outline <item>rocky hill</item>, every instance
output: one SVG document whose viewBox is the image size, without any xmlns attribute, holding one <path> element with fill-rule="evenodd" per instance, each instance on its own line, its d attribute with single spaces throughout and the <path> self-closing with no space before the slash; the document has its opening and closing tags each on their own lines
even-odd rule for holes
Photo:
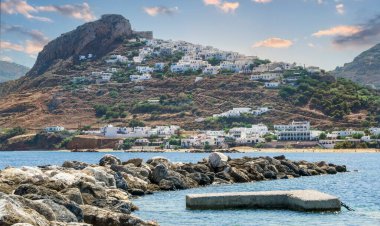
<svg viewBox="0 0 380 226">
<path fill-rule="evenodd" d="M 0 83 L 3 82 L 20 78 L 20 77 L 25 75 L 29 70 L 30 68 L 18 64 L 0 60 Z"/>
<path fill-rule="evenodd" d="M 361 84 L 370 86 L 377 89 L 380 89 L 380 44 L 378 44 L 357 56 L 352 62 L 346 64 L 342 67 L 338 67 L 335 71 L 331 72 L 336 76 L 350 79 Z"/>
<path fill-rule="evenodd" d="M 108 123 L 116 125 L 160 125 L 175 124 L 187 129 L 220 129 L 262 122 L 271 125 L 275 123 L 288 123 L 292 120 L 310 120 L 313 126 L 321 128 L 341 128 L 369 126 L 380 122 L 380 97 L 378 92 L 364 88 L 348 81 L 337 79 L 327 74 L 312 74 L 300 66 L 283 72 L 284 80 L 280 88 L 270 89 L 264 87 L 264 81 L 250 81 L 250 74 L 225 72 L 215 75 L 205 75 L 198 71 L 181 74 L 171 73 L 167 66 L 178 61 L 184 54 L 182 50 L 168 53 L 164 47 L 160 54 L 149 54 L 142 64 L 130 61 L 148 48 L 147 43 L 142 38 L 152 39 L 152 32 L 134 32 L 128 20 L 118 15 L 106 15 L 97 21 L 84 24 L 73 31 L 66 33 L 47 44 L 40 54 L 34 66 L 27 75 L 15 81 L 0 84 L 0 127 L 21 126 L 35 131 L 47 125 L 59 125 L 73 129 L 87 125 L 97 128 Z M 234 107 L 270 107 L 270 112 L 257 117 L 247 116 L 231 119 L 214 119 L 212 115 L 229 110 Z M 162 62 L 166 65 L 162 71 L 152 71 L 152 78 L 146 81 L 134 82 L 130 80 L 130 75 L 137 74 L 137 66 L 153 66 L 158 62 Z M 105 82 L 92 76 L 93 72 L 102 72 L 112 73 L 112 80 Z M 105 62 L 114 54 L 125 56 L 129 61 L 110 64 Z M 249 66 L 254 68 L 268 61 L 256 59 Z M 92 53 L 91 59 L 79 60 L 80 55 L 87 56 Z M 284 78 L 289 78 L 290 82 L 286 82 Z"/>
</svg>

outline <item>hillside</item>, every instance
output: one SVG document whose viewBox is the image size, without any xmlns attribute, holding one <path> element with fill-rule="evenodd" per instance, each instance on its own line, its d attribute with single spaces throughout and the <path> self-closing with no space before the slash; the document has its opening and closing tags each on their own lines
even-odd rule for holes
<svg viewBox="0 0 380 226">
<path fill-rule="evenodd" d="M 17 79 L 26 74 L 26 72 L 28 72 L 30 68 L 14 63 L 0 60 L 0 83 L 3 82 Z"/>
<path fill-rule="evenodd" d="M 346 64 L 342 67 L 337 68 L 332 72 L 334 76 L 346 78 L 350 79 L 356 82 L 361 84 L 370 86 L 377 89 L 380 89 L 380 44 L 378 44 L 357 56 L 352 62 Z"/>
<path fill-rule="evenodd" d="M 332 76 L 318 72 L 311 72 L 303 68 L 283 63 L 273 63 L 253 57 L 247 57 L 237 53 L 221 51 L 211 47 L 206 47 L 181 41 L 177 42 L 151 39 L 152 32 L 133 32 L 128 21 L 117 15 L 108 15 L 97 21 L 85 24 L 49 43 L 39 55 L 35 65 L 27 75 L 15 81 L 0 84 L 0 127 L 22 126 L 34 131 L 49 125 L 60 125 L 72 129 L 87 125 L 97 128 L 108 123 L 116 125 L 160 125 L 175 124 L 187 129 L 220 129 L 262 122 L 271 125 L 277 123 L 288 123 L 292 120 L 310 120 L 313 126 L 325 129 L 370 126 L 380 122 L 380 97 L 378 92 L 364 88 L 346 80 L 336 79 Z M 248 107 L 255 108 L 264 106 L 271 108 L 269 112 L 259 116 L 245 116 L 233 119 L 211 118 L 213 114 L 224 112 L 234 107 Z M 250 79 L 253 72 L 263 69 L 268 70 L 282 70 L 278 80 L 281 84 L 279 88 L 265 88 L 262 80 L 255 81 Z M 199 69 L 182 73 L 174 73 L 170 65 L 182 66 L 178 62 L 185 62 L 191 51 L 197 51 L 199 60 L 191 60 L 200 64 L 207 63 L 203 70 Z M 164 66 L 159 70 L 154 70 L 146 80 L 138 81 L 130 81 L 133 76 L 140 78 L 144 73 L 138 73 L 138 66 L 155 67 L 160 61 Z M 74 41 L 88 31 L 95 32 L 92 39 L 86 44 Z M 64 51 L 62 45 L 67 42 L 71 44 L 66 53 L 57 53 L 56 48 Z M 237 65 L 242 63 L 243 73 L 239 73 L 230 65 Z M 205 68 L 211 69 L 220 68 L 217 74 L 205 73 Z M 214 56 L 221 56 L 236 63 L 227 64 Z M 93 52 L 93 57 L 83 59 L 79 57 Z M 111 32 L 106 38 L 101 35 L 105 29 Z M 116 54 L 121 56 L 118 62 L 113 62 Z M 116 25 L 119 29 L 107 29 Z M 104 29 L 97 29 L 96 23 Z M 122 29 L 129 32 L 118 33 Z M 225 69 L 229 64 L 232 69 Z M 112 42 L 108 37 L 114 37 Z M 207 58 L 212 53 L 213 57 Z"/>
</svg>

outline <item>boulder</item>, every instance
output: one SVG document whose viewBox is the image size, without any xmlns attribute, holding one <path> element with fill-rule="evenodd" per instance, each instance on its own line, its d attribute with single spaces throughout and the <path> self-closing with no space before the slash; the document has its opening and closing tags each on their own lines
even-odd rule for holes
<svg viewBox="0 0 380 226">
<path fill-rule="evenodd" d="M 334 167 L 328 167 L 326 171 L 328 174 L 336 174 L 337 172 L 336 168 Z"/>
<path fill-rule="evenodd" d="M 84 204 L 81 192 L 80 191 L 78 188 L 68 188 L 66 189 L 65 189 L 60 192 L 63 196 L 72 201 L 80 205 L 82 205 Z"/>
<path fill-rule="evenodd" d="M 143 161 L 143 159 L 141 158 L 134 158 L 127 160 L 128 161 L 122 163 L 123 165 L 132 164 L 137 167 L 140 167 L 142 165 Z"/>
<path fill-rule="evenodd" d="M 285 155 L 278 155 L 280 156 L 275 156 L 272 158 L 279 160 L 285 160 L 286 159 Z"/>
<path fill-rule="evenodd" d="M 107 197 L 106 190 L 105 188 L 99 185 L 81 181 L 80 181 L 75 184 L 75 185 L 80 191 L 82 195 L 83 201 L 86 204 L 92 204 L 95 200 L 100 199 L 104 199 Z"/>
<path fill-rule="evenodd" d="M 83 162 L 77 161 L 65 161 L 62 165 L 62 167 L 67 168 L 72 168 L 76 170 L 81 170 L 89 166 L 89 164 Z"/>
<path fill-rule="evenodd" d="M 338 165 L 335 167 L 337 172 L 346 172 L 347 170 L 345 165 Z"/>
<path fill-rule="evenodd" d="M 156 223 L 145 222 L 129 214 L 119 213 L 99 208 L 99 207 L 92 206 L 86 205 L 82 205 L 81 207 L 83 210 L 84 216 L 84 220 L 85 222 L 93 225 L 94 226 L 121 226 L 142 225 L 140 226 L 157 225 Z"/>
<path fill-rule="evenodd" d="M 238 169 L 234 167 L 232 167 L 229 173 L 230 173 L 231 176 L 235 182 L 242 183 L 249 182 L 250 180 L 250 179 L 245 173 Z"/>
<path fill-rule="evenodd" d="M 44 200 L 39 200 L 37 201 L 45 204 L 49 206 L 54 213 L 57 221 L 62 222 L 79 222 L 75 214 L 70 211 L 64 206 L 57 203 L 49 199 L 42 199 Z"/>
<path fill-rule="evenodd" d="M 107 173 L 103 167 L 86 167 L 83 171 L 83 172 L 92 176 L 98 181 L 104 182 L 108 188 L 109 187 L 116 188 L 116 184 L 114 176 L 111 174 Z"/>
<path fill-rule="evenodd" d="M 151 179 L 154 183 L 159 184 L 159 182 L 163 179 L 165 179 L 168 175 L 168 170 L 166 166 L 162 164 L 158 164 L 154 169 L 152 173 Z"/>
<path fill-rule="evenodd" d="M 48 220 L 43 216 L 36 211 L 32 209 L 23 206 L 23 204 L 18 201 L 11 198 L 12 197 L 2 195 L 0 199 L 0 226 L 10 226 L 19 223 L 30 224 L 34 226 L 49 226 L 50 224 Z"/>
<path fill-rule="evenodd" d="M 101 158 L 99 162 L 100 167 L 101 166 L 114 165 L 121 165 L 121 160 L 115 156 L 108 154 L 107 154 Z"/>
<path fill-rule="evenodd" d="M 298 166 L 295 165 L 295 164 L 288 160 L 281 160 L 281 164 L 286 166 L 292 171 L 297 174 L 299 173 L 299 169 Z"/>
<path fill-rule="evenodd" d="M 154 157 L 146 161 L 146 163 L 152 165 L 154 167 L 155 167 L 160 164 L 166 166 L 166 168 L 169 168 L 171 165 L 170 161 L 167 158 L 158 156 L 156 157 Z"/>
<path fill-rule="evenodd" d="M 194 164 L 193 167 L 194 171 L 202 173 L 205 173 L 203 174 L 210 172 L 210 169 L 207 165 L 203 164 Z"/>
<path fill-rule="evenodd" d="M 146 191 L 147 189 L 148 182 L 145 181 L 137 177 L 135 177 L 129 174 L 123 173 L 122 172 L 123 177 L 127 183 L 128 185 L 128 190 L 131 189 L 140 189 Z"/>
<path fill-rule="evenodd" d="M 207 185 L 209 185 L 214 181 L 210 179 L 210 177 L 203 173 L 195 172 L 196 173 L 192 173 L 187 176 L 189 177 L 195 181 L 200 185 L 202 186 Z"/>
<path fill-rule="evenodd" d="M 274 172 L 270 170 L 268 170 L 264 172 L 263 175 L 265 178 L 270 179 L 277 179 L 277 174 Z"/>
<path fill-rule="evenodd" d="M 124 178 L 121 172 L 116 172 L 114 175 L 116 185 L 116 189 L 117 188 L 127 191 L 125 190 L 128 190 L 128 184 L 126 180 Z"/>
<path fill-rule="evenodd" d="M 222 168 L 226 166 L 229 159 L 227 156 L 222 153 L 216 152 L 214 152 L 210 154 L 208 158 L 208 161 L 211 167 L 215 170 Z"/>
</svg>

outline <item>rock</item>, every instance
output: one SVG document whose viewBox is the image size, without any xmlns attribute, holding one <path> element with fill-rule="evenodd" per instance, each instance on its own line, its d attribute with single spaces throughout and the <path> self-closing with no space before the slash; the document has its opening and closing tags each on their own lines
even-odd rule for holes
<svg viewBox="0 0 380 226">
<path fill-rule="evenodd" d="M 228 173 L 224 171 L 220 172 L 219 172 L 215 174 L 215 177 L 221 179 L 225 180 L 226 181 L 231 181 L 232 179 L 232 178 L 229 173 Z"/>
<path fill-rule="evenodd" d="M 326 171 L 327 171 L 328 174 L 336 174 L 337 173 L 337 169 L 336 171 L 335 167 L 328 167 Z"/>
<path fill-rule="evenodd" d="M 63 196 L 72 201 L 80 205 L 82 205 L 84 204 L 82 196 L 80 190 L 77 188 L 68 188 L 64 190 L 63 190 L 60 192 Z"/>
<path fill-rule="evenodd" d="M 41 202 L 47 205 L 51 208 L 54 213 L 56 217 L 56 220 L 62 222 L 78 222 L 78 220 L 76 216 L 64 206 L 62 205 L 60 205 L 53 201 L 49 199 L 45 199 L 43 200 L 39 200 L 39 202 Z"/>
<path fill-rule="evenodd" d="M 285 155 L 281 155 L 279 156 L 275 156 L 272 158 L 279 160 L 285 160 L 286 159 Z"/>
<path fill-rule="evenodd" d="M 130 214 L 132 210 L 132 203 L 128 200 L 120 200 L 113 198 L 108 198 L 106 199 L 100 199 L 96 200 L 91 204 L 94 206 L 105 209 L 115 212 Z"/>
<path fill-rule="evenodd" d="M 337 172 L 346 172 L 347 170 L 345 165 L 338 165 L 335 167 Z"/>
<path fill-rule="evenodd" d="M 166 168 L 169 168 L 171 164 L 169 160 L 167 158 L 158 156 L 156 157 L 154 157 L 146 161 L 148 162 L 145 163 L 152 165 L 154 167 L 155 167 L 160 164 L 166 166 Z"/>
<path fill-rule="evenodd" d="M 106 199 L 107 196 L 105 188 L 99 185 L 81 181 L 80 181 L 75 184 L 75 185 L 80 191 L 82 195 L 83 201 L 86 204 L 92 204 L 95 200 L 100 199 Z"/>
<path fill-rule="evenodd" d="M 49 189 L 45 187 L 33 185 L 34 184 L 22 184 L 15 189 L 14 194 L 17 195 L 25 197 L 31 199 L 51 199 L 60 200 L 66 202 L 69 200 L 66 198 L 61 194 L 54 190 Z"/>
<path fill-rule="evenodd" d="M 101 158 L 99 162 L 100 167 L 101 166 L 112 165 L 121 165 L 121 160 L 118 158 L 112 155 L 108 154 L 107 154 Z"/>
<path fill-rule="evenodd" d="M 84 220 L 85 222 L 93 225 L 94 226 L 121 226 L 142 225 L 140 226 L 149 225 L 158 225 L 153 223 L 147 222 L 145 222 L 129 214 L 118 213 L 103 209 L 94 206 L 84 205 L 80 206 L 83 210 L 84 216 Z"/>
<path fill-rule="evenodd" d="M 174 190 L 176 189 L 174 183 L 172 181 L 164 179 L 162 179 L 161 181 L 160 179 L 159 185 L 158 183 L 160 189 L 163 190 Z"/>
<path fill-rule="evenodd" d="M 298 174 L 299 170 L 298 166 L 297 166 L 293 163 L 291 161 L 285 160 L 281 160 L 281 164 L 282 164 L 286 166 L 295 173 Z"/>
<path fill-rule="evenodd" d="M 123 173 L 122 174 L 123 176 L 128 185 L 128 189 L 140 189 L 145 191 L 147 190 L 148 182 L 145 181 L 137 177 L 135 177 L 129 174 Z"/>
<path fill-rule="evenodd" d="M 263 173 L 263 175 L 264 177 L 268 179 L 277 179 L 277 177 L 276 173 L 270 170 L 266 171 Z"/>
<path fill-rule="evenodd" d="M 26 183 L 41 184 L 47 181 L 48 177 L 41 171 L 41 169 L 34 167 L 24 167 L 26 166 L 19 168 L 14 168 L 10 167 L 5 169 L 0 172 L 2 180 L 7 180 L 17 184 Z"/>
<path fill-rule="evenodd" d="M 207 165 L 203 164 L 195 164 L 193 167 L 194 171 L 202 173 L 205 173 L 203 174 L 210 172 L 210 169 Z"/>
<path fill-rule="evenodd" d="M 165 179 L 168 175 L 168 170 L 166 166 L 162 164 L 158 164 L 154 169 L 152 173 L 152 178 L 151 178 L 154 183 L 159 184 L 159 182 L 163 179 Z"/>
<path fill-rule="evenodd" d="M 311 176 L 310 172 L 305 168 L 299 168 L 299 175 L 302 176 Z"/>
<path fill-rule="evenodd" d="M 49 70 L 67 65 L 62 62 L 71 62 L 72 60 L 76 60 L 79 55 L 85 55 L 91 53 L 98 58 L 102 58 L 105 53 L 108 53 L 114 49 L 116 44 L 120 44 L 124 38 L 131 38 L 134 32 L 132 31 L 130 22 L 121 15 L 103 15 L 100 19 L 95 21 L 84 24 L 78 27 L 74 30 L 63 34 L 47 44 L 39 54 L 33 67 L 27 74 L 29 76 L 37 76 L 42 74 Z M 72 59 L 74 55 L 76 59 Z"/>
<path fill-rule="evenodd" d="M 65 161 L 62 165 L 62 167 L 67 168 L 72 168 L 76 170 L 81 170 L 89 166 L 89 164 L 83 162 L 75 161 Z"/>
<path fill-rule="evenodd" d="M 132 164 L 137 167 L 140 167 L 142 165 L 143 159 L 139 158 L 132 158 L 134 159 L 130 159 L 125 162 L 122 163 L 123 165 Z"/>
<path fill-rule="evenodd" d="M 145 192 L 141 189 L 136 189 L 132 188 L 134 189 L 129 189 L 128 191 L 131 195 L 138 196 L 144 196 L 145 194 Z"/>
<path fill-rule="evenodd" d="M 10 226 L 19 223 L 30 224 L 34 226 L 49 226 L 50 224 L 48 220 L 43 216 L 36 211 L 32 209 L 28 208 L 24 208 L 24 206 L 19 202 L 13 199 L 9 196 L 2 195 L 0 199 L 0 226 Z"/>
<path fill-rule="evenodd" d="M 116 188 L 116 182 L 114 176 L 106 172 L 105 171 L 102 167 L 87 167 L 82 171 L 92 176 L 98 181 L 104 182 L 105 183 L 107 187 L 111 187 Z"/>
<path fill-rule="evenodd" d="M 217 152 L 214 152 L 210 154 L 208 158 L 208 161 L 211 167 L 215 170 L 223 167 L 227 165 L 228 159 L 229 158 L 225 155 L 221 153 Z"/>
<path fill-rule="evenodd" d="M 202 173 L 196 172 L 197 173 L 192 173 L 187 176 L 189 177 L 195 181 L 200 185 L 202 186 L 206 185 L 210 185 L 213 181 L 210 178 L 210 177 Z"/>
<path fill-rule="evenodd" d="M 118 172 L 117 171 L 114 175 L 116 185 L 116 189 L 117 188 L 127 191 L 125 190 L 128 190 L 128 184 L 127 182 L 124 178 L 122 174 L 123 173 Z"/>
<path fill-rule="evenodd" d="M 249 182 L 250 180 L 248 176 L 243 172 L 242 171 L 237 169 L 234 167 L 232 167 L 230 171 L 230 174 L 232 178 L 233 178 L 235 182 L 242 183 Z"/>
</svg>

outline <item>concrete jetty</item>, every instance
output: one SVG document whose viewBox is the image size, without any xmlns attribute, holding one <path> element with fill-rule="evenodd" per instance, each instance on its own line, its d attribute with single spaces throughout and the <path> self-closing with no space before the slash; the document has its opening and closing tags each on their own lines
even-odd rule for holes
<svg viewBox="0 0 380 226">
<path fill-rule="evenodd" d="M 290 190 L 288 191 L 272 191 L 250 192 L 213 193 L 203 194 L 190 194 L 186 196 L 186 207 L 190 209 L 218 209 L 241 208 L 252 208 L 275 209 L 286 209 L 302 211 L 339 211 L 341 208 L 341 203 L 339 199 L 331 195 L 314 190 Z"/>
</svg>

